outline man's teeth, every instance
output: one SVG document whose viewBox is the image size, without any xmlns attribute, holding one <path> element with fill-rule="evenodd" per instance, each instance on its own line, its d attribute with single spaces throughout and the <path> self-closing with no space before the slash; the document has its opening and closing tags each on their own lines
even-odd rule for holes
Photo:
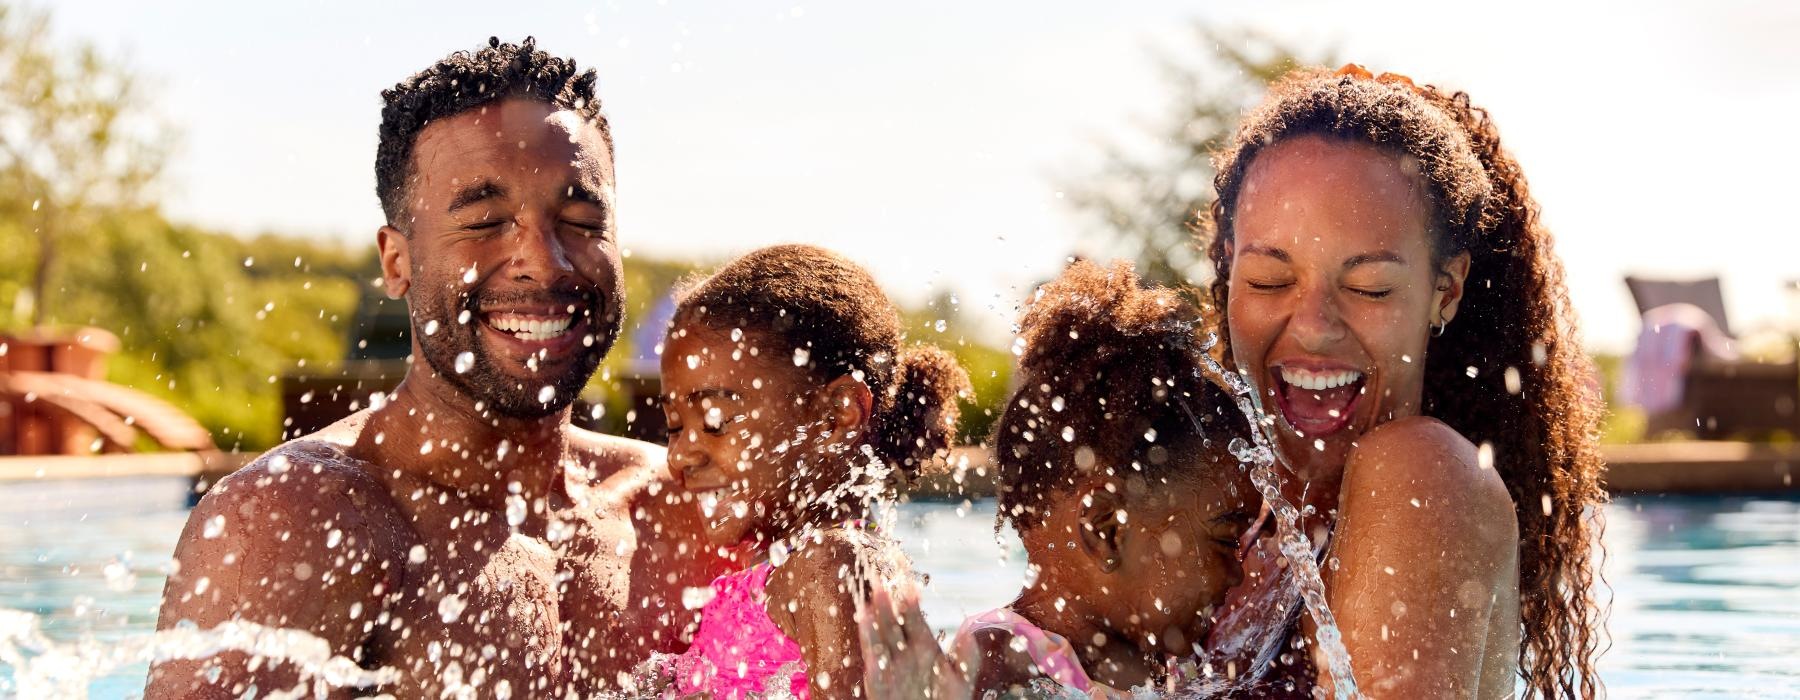
<svg viewBox="0 0 1800 700">
<path fill-rule="evenodd" d="M 1363 373 L 1351 370 L 1341 371 L 1319 372 L 1283 367 L 1280 371 L 1284 381 L 1297 388 L 1316 391 L 1349 385 L 1361 379 Z"/>
<path fill-rule="evenodd" d="M 509 314 L 496 314 L 489 317 L 488 324 L 497 330 L 509 333 L 522 340 L 546 340 L 561 336 L 572 324 L 574 316 L 564 316 L 553 318 L 535 318 Z"/>
</svg>

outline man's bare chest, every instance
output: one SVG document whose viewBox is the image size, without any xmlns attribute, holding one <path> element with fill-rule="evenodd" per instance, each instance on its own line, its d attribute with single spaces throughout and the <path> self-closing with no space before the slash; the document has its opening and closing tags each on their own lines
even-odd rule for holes
<svg viewBox="0 0 1800 700">
<path fill-rule="evenodd" d="M 455 523 L 419 518 L 418 538 L 408 552 L 404 569 L 386 596 L 385 620 L 370 630 L 374 656 L 403 671 L 412 690 L 438 695 L 467 688 L 479 696 L 524 692 L 531 696 L 558 694 L 565 688 L 592 688 L 596 669 L 612 665 L 599 663 L 600 642 L 608 641 L 629 601 L 629 566 L 636 544 L 629 521 L 604 513 L 586 513 L 554 519 L 539 532 L 523 533 L 492 518 L 477 517 Z"/>
</svg>

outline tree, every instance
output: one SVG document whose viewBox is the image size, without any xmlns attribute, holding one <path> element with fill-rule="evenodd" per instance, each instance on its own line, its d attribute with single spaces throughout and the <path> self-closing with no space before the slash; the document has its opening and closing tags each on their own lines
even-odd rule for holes
<svg viewBox="0 0 1800 700">
<path fill-rule="evenodd" d="M 122 64 L 109 60 L 86 43 L 65 51 L 51 44 L 48 14 L 0 3 L 0 220 L 10 225 L 15 253 L 28 246 L 36 248 L 14 260 L 30 259 L 29 285 L 14 292 L 13 323 L 40 324 L 53 319 L 51 293 L 60 251 L 69 239 L 95 227 L 104 213 L 146 208 L 146 194 L 158 180 L 167 155 L 168 135 L 149 113 L 137 77 Z"/>
<path fill-rule="evenodd" d="M 1135 259 L 1141 277 L 1158 284 L 1200 284 L 1211 278 L 1203 252 L 1195 245 L 1194 228 L 1213 201 L 1211 156 L 1227 143 L 1244 111 L 1256 104 L 1267 84 L 1298 66 L 1333 63 L 1329 50 L 1306 56 L 1256 32 L 1215 30 L 1196 23 L 1193 30 L 1196 45 L 1183 52 L 1161 51 L 1153 56 L 1174 97 L 1168 117 L 1151 125 L 1150 144 L 1137 145 L 1115 142 L 1103 145 L 1102 163 L 1095 171 L 1064 182 L 1065 195 L 1106 241 L 1114 255 Z"/>
</svg>

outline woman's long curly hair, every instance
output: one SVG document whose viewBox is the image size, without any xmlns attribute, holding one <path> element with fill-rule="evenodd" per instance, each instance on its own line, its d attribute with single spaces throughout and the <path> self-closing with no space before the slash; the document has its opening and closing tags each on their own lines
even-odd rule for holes
<svg viewBox="0 0 1800 700">
<path fill-rule="evenodd" d="M 1471 104 L 1468 95 L 1350 66 L 1340 71 L 1301 69 L 1276 82 L 1215 161 L 1217 198 L 1211 208 L 1209 256 L 1218 273 L 1209 290 L 1221 329 L 1226 328 L 1235 207 L 1251 163 L 1274 143 L 1299 135 L 1318 135 L 1372 144 L 1411 157 L 1433 208 L 1433 262 L 1439 265 L 1466 251 L 1472 258 L 1456 320 L 1430 342 L 1425 365 L 1424 413 L 1445 422 L 1476 444 L 1492 445 L 1495 465 L 1515 502 L 1520 536 L 1519 565 L 1523 642 L 1519 651 L 1519 671 L 1526 683 L 1525 697 L 1567 698 L 1596 696 L 1600 681 L 1593 666 L 1603 637 L 1604 608 L 1594 595 L 1599 508 L 1606 502 L 1596 437 L 1602 412 L 1589 360 L 1580 346 L 1560 262 L 1517 162 L 1501 145 L 1498 131 L 1486 111 Z"/>
</svg>

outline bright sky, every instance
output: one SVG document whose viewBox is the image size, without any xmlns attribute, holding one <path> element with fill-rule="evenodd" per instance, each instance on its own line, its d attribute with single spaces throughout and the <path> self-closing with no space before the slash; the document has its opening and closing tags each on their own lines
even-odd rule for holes
<svg viewBox="0 0 1800 700">
<path fill-rule="evenodd" d="M 1080 174 L 1103 141 L 1135 138 L 1167 101 L 1146 50 L 1190 41 L 1191 21 L 1250 27 L 1304 46 L 1330 46 L 1364 65 L 1464 89 L 1489 108 L 1525 169 L 1557 239 L 1590 346 L 1616 351 L 1628 348 L 1638 328 L 1623 274 L 1724 275 L 1733 328 L 1800 323 L 1800 304 L 1782 285 L 1800 276 L 1800 231 L 1782 211 L 1796 197 L 1800 97 L 1800 5 L 1740 2 L 1638 3 L 1613 11 L 1570 2 L 1402 3 L 1105 3 L 1064 1 L 999 4 L 928 0 L 899 3 L 727 2 L 125 2 L 121 0 L 59 0 L 53 7 L 59 35 L 94 40 L 160 81 L 159 109 L 183 130 L 168 209 L 179 218 L 244 233 L 267 230 L 370 241 L 382 218 L 371 190 L 380 91 L 452 50 L 535 34 L 542 47 L 600 69 L 602 95 L 617 137 L 621 232 L 628 248 L 657 256 L 719 258 L 770 243 L 805 240 L 836 248 L 867 264 L 898 299 L 915 302 L 951 287 L 990 333 L 1010 320 L 1012 304 L 1074 252 L 1090 252 L 1080 220 L 1055 197 L 1056 180 Z"/>
</svg>

